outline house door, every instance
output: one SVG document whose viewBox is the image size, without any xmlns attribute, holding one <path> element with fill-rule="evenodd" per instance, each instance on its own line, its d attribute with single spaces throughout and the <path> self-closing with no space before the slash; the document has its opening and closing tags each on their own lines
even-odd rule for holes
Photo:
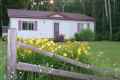
<svg viewBox="0 0 120 80">
<path fill-rule="evenodd" d="M 54 23 L 54 37 L 59 36 L 59 23 Z"/>
</svg>

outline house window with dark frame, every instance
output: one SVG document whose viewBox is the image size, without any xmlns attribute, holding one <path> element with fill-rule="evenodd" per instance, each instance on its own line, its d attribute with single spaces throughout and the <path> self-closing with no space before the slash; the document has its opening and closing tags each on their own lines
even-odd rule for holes
<svg viewBox="0 0 120 80">
<path fill-rule="evenodd" d="M 82 23 L 78 23 L 77 26 L 77 32 L 79 32 L 83 30 L 84 28 L 84 24 Z"/>
<path fill-rule="evenodd" d="M 34 22 L 24 21 L 23 20 L 22 26 L 22 30 L 34 30 Z"/>
<path fill-rule="evenodd" d="M 87 23 L 87 29 L 90 29 L 90 23 Z"/>
</svg>

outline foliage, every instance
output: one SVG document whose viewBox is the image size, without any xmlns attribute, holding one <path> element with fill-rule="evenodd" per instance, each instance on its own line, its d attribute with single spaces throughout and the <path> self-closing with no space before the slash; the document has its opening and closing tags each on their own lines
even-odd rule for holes
<svg viewBox="0 0 120 80">
<path fill-rule="evenodd" d="M 89 53 L 93 53 L 87 58 L 92 58 L 92 59 L 88 61 L 92 64 L 94 64 L 98 67 L 110 67 L 112 68 L 119 73 L 120 73 L 120 60 L 119 56 L 120 51 L 119 47 L 120 49 L 120 42 L 103 41 L 102 41 L 98 41 L 100 42 L 89 42 L 89 45 L 91 49 L 90 48 Z M 60 78 L 51 76 L 40 74 L 33 73 L 21 71 L 18 71 L 18 80 L 27 80 L 25 79 L 30 80 L 51 80 L 49 79 L 54 80 L 66 80 L 68 79 L 62 78 Z M 6 48 L 6 42 L 3 42 L 0 38 L 0 64 L 1 62 L 0 68 L 1 72 L 0 70 L 0 79 L 2 80 L 6 80 L 5 77 L 5 75 L 3 75 L 7 72 L 5 72 L 6 58 L 6 50 L 5 52 Z M 27 60 L 28 56 L 25 56 L 30 53 L 23 53 L 23 51 L 19 52 L 19 50 L 18 51 L 19 53 L 18 54 L 20 55 L 17 59 L 19 58 L 19 61 L 23 61 L 27 62 L 32 63 L 32 61 L 35 63 L 41 63 L 41 65 L 43 61 L 43 63 L 46 67 L 48 65 L 45 60 L 46 60 L 45 57 L 44 56 L 38 55 L 36 54 L 38 53 L 32 53 L 37 56 L 37 57 L 33 56 L 29 57 L 29 60 L 28 58 Z M 50 61 L 53 63 L 52 60 L 51 60 L 47 60 L 49 62 Z M 79 42 L 76 42 L 77 45 L 79 45 Z M 51 68 L 52 67 L 51 63 L 49 63 L 49 67 L 51 64 Z M 22 59 L 22 54 L 25 57 L 23 58 Z M 72 71 L 75 71 L 73 70 L 72 69 L 71 67 L 71 70 Z M 67 64 L 63 64 L 61 65 L 65 65 Z M 41 57 L 40 59 L 39 57 L 41 56 Z M 46 58 L 48 59 L 48 57 L 46 57 Z M 60 44 L 62 45 L 61 42 Z M 61 67 L 60 65 L 59 68 Z M 65 42 L 64 44 L 66 44 Z M 43 59 L 42 57 L 43 57 L 44 57 Z M 42 59 L 42 62 L 41 61 Z"/>
<path fill-rule="evenodd" d="M 95 37 L 94 31 L 93 33 L 90 29 L 85 29 L 75 34 L 75 39 L 78 41 L 93 41 Z"/>
<path fill-rule="evenodd" d="M 79 44 L 76 43 L 78 42 L 72 42 L 72 43 L 69 41 L 65 43 L 67 44 L 57 43 L 56 43 L 47 39 L 23 39 L 19 37 L 18 36 L 18 40 L 22 41 L 24 43 L 29 44 L 33 46 L 38 47 L 40 49 L 55 53 L 59 54 L 59 55 L 67 57 L 74 59 L 80 58 L 80 57 L 82 54 L 87 55 L 88 51 L 90 48 L 87 42 L 83 42 Z M 26 50 L 30 53 L 32 53 L 32 51 L 28 49 L 25 49 L 26 52 Z"/>
<path fill-rule="evenodd" d="M 110 15 L 111 17 L 111 19 L 113 38 L 115 37 L 115 33 L 120 31 L 120 27 L 119 29 L 120 23 L 119 24 L 120 18 L 120 0 L 53 0 L 55 1 L 54 4 L 50 5 L 48 2 L 49 0 L 24 0 L 25 1 L 17 0 L 1 0 L 0 9 L 0 25 L 8 25 L 8 20 L 9 22 L 7 15 L 7 8 L 24 9 L 39 10 L 50 11 L 48 10 L 57 11 L 63 11 L 63 8 L 65 12 L 78 13 L 83 14 L 94 17 L 95 19 L 96 26 L 95 30 L 97 35 L 97 40 L 103 39 L 101 37 L 105 38 L 108 39 L 109 35 L 106 35 L 109 32 L 110 35 Z M 109 1 L 111 6 L 108 5 Z M 42 3 L 42 1 L 44 2 L 44 4 L 40 4 Z M 36 1 L 36 3 L 33 2 Z M 111 11 L 108 10 L 111 9 Z M 106 3 L 104 2 L 107 1 Z M 99 8 L 99 12 L 98 10 Z M 107 38 L 105 37 L 107 36 Z M 111 12 L 111 15 L 110 14 Z M 101 35 L 103 36 L 100 36 Z"/>
<path fill-rule="evenodd" d="M 55 37 L 54 40 L 54 41 L 59 42 L 64 42 L 64 35 L 59 35 Z"/>
<path fill-rule="evenodd" d="M 2 41 L 0 37 L 0 79 L 2 80 L 6 80 L 6 73 L 5 75 L 6 71 L 6 52 L 7 54 L 6 47 L 6 42 Z"/>
<path fill-rule="evenodd" d="M 107 73 L 111 75 L 116 74 L 116 76 L 120 77 L 119 75 L 120 71 L 120 62 L 119 64 L 120 60 L 120 59 L 118 55 L 119 55 L 120 49 L 119 51 L 120 46 L 120 42 L 106 41 L 99 41 L 97 42 L 90 42 L 89 44 L 92 49 L 89 51 L 93 54 L 90 55 L 91 61 L 90 59 L 91 63 L 91 64 L 95 64 L 97 67 L 106 68 L 107 70 L 107 67 L 109 71 L 109 69 L 113 69 L 115 72 L 114 74 L 113 72 Z"/>
<path fill-rule="evenodd" d="M 107 32 L 103 34 L 97 33 L 95 39 L 97 41 L 108 40 L 109 38 L 109 33 Z M 104 35 L 104 36 L 103 37 L 103 35 Z"/>
<path fill-rule="evenodd" d="M 4 41 L 7 41 L 7 36 L 2 36 L 2 40 Z"/>
<path fill-rule="evenodd" d="M 113 40 L 118 41 L 120 41 L 120 32 L 118 32 L 114 34 Z"/>
<path fill-rule="evenodd" d="M 40 49 L 41 51 L 41 49 L 46 51 L 53 52 L 55 54 L 56 54 L 66 57 L 79 61 L 86 63 L 89 63 L 88 56 L 90 48 L 87 42 L 83 42 L 79 44 L 76 43 L 78 42 L 71 42 L 73 43 L 69 42 L 69 41 L 64 44 L 62 43 L 55 43 L 52 41 L 47 40 L 49 39 L 26 39 L 18 38 L 18 40 L 23 42 L 24 43 L 34 46 Z M 84 69 L 85 68 L 79 68 L 75 66 L 59 61 L 53 58 L 47 57 L 46 57 L 35 52 L 31 51 L 31 49 L 26 49 L 18 48 L 17 53 L 17 59 L 20 61 L 29 63 L 34 64 L 38 64 L 49 67 L 59 69 L 71 71 L 76 72 L 86 73 L 89 74 L 93 74 L 93 71 Z M 43 75 L 44 77 L 40 78 L 42 77 L 40 76 L 35 77 L 39 79 L 50 80 L 66 80 L 66 79 L 58 77 L 54 77 L 46 75 Z M 23 77 L 21 80 L 25 80 L 23 78 L 27 79 L 25 77 L 25 74 L 28 74 L 28 72 L 21 72 L 23 73 Z M 49 79 L 45 79 L 45 76 L 47 77 L 51 77 Z M 29 74 L 34 77 L 35 75 L 31 73 Z M 19 71 L 18 74 L 19 76 Z"/>
</svg>

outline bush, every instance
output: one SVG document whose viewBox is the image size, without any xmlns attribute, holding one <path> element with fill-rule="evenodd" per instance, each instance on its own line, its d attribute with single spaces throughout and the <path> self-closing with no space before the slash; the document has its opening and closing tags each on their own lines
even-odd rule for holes
<svg viewBox="0 0 120 80">
<path fill-rule="evenodd" d="M 105 40 L 109 40 L 109 32 L 103 33 L 98 32 L 97 34 L 96 32 L 95 39 L 95 40 L 100 41 Z"/>
<path fill-rule="evenodd" d="M 2 39 L 2 41 L 7 41 L 7 37 L 9 36 L 3 36 Z"/>
<path fill-rule="evenodd" d="M 64 42 L 64 35 L 58 35 L 60 36 L 56 36 L 54 40 L 54 41 L 59 42 Z"/>
<path fill-rule="evenodd" d="M 23 43 L 31 45 L 36 47 L 45 51 L 52 52 L 58 55 L 59 55 L 69 58 L 79 61 L 86 63 L 90 63 L 89 57 L 88 53 L 89 54 L 90 47 L 88 43 L 86 42 L 79 43 L 77 42 L 71 42 L 69 41 L 63 44 L 59 43 L 56 43 L 47 39 L 27 39 L 19 38 L 18 36 L 17 40 L 23 42 Z M 81 73 L 92 74 L 94 74 L 94 72 L 90 70 L 74 66 L 70 64 L 62 62 L 53 58 L 41 55 L 37 53 L 32 51 L 31 49 L 27 49 L 23 48 L 23 49 L 18 47 L 17 52 L 17 59 L 18 61 L 27 63 L 40 65 L 53 68 L 58 69 L 69 71 Z M 70 80 L 65 78 L 60 77 L 45 75 L 46 74 L 41 75 L 40 73 L 40 75 L 36 73 L 21 71 L 18 71 L 17 74 L 17 80 Z"/>
<path fill-rule="evenodd" d="M 17 40 L 26 44 L 28 44 L 36 47 L 46 51 L 56 53 L 62 56 L 68 57 L 76 60 L 80 60 L 78 59 L 82 56 L 80 55 L 83 54 L 87 56 L 87 54 L 89 50 L 89 46 L 87 42 L 84 42 L 80 43 L 67 41 L 67 42 L 63 44 L 61 43 L 56 43 L 47 39 L 27 39 L 19 38 L 18 36 Z M 26 50 L 21 50 L 29 53 L 31 53 L 33 52 L 29 49 L 24 49 Z"/>
<path fill-rule="evenodd" d="M 113 40 L 118 41 L 120 41 L 120 32 L 118 32 L 116 33 L 115 34 L 113 37 Z"/>
<path fill-rule="evenodd" d="M 75 40 L 80 41 L 93 41 L 95 38 L 95 33 L 93 32 L 89 29 L 86 29 L 82 30 L 82 31 L 75 34 Z"/>
</svg>

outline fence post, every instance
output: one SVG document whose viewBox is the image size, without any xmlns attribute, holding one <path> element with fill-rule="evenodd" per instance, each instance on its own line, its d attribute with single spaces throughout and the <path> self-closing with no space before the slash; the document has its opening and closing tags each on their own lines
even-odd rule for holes
<svg viewBox="0 0 120 80">
<path fill-rule="evenodd" d="M 15 80 L 16 74 L 16 29 L 9 29 L 8 32 L 8 47 L 7 45 L 8 49 L 8 51 L 7 54 L 8 52 L 7 57 L 7 80 Z"/>
</svg>

